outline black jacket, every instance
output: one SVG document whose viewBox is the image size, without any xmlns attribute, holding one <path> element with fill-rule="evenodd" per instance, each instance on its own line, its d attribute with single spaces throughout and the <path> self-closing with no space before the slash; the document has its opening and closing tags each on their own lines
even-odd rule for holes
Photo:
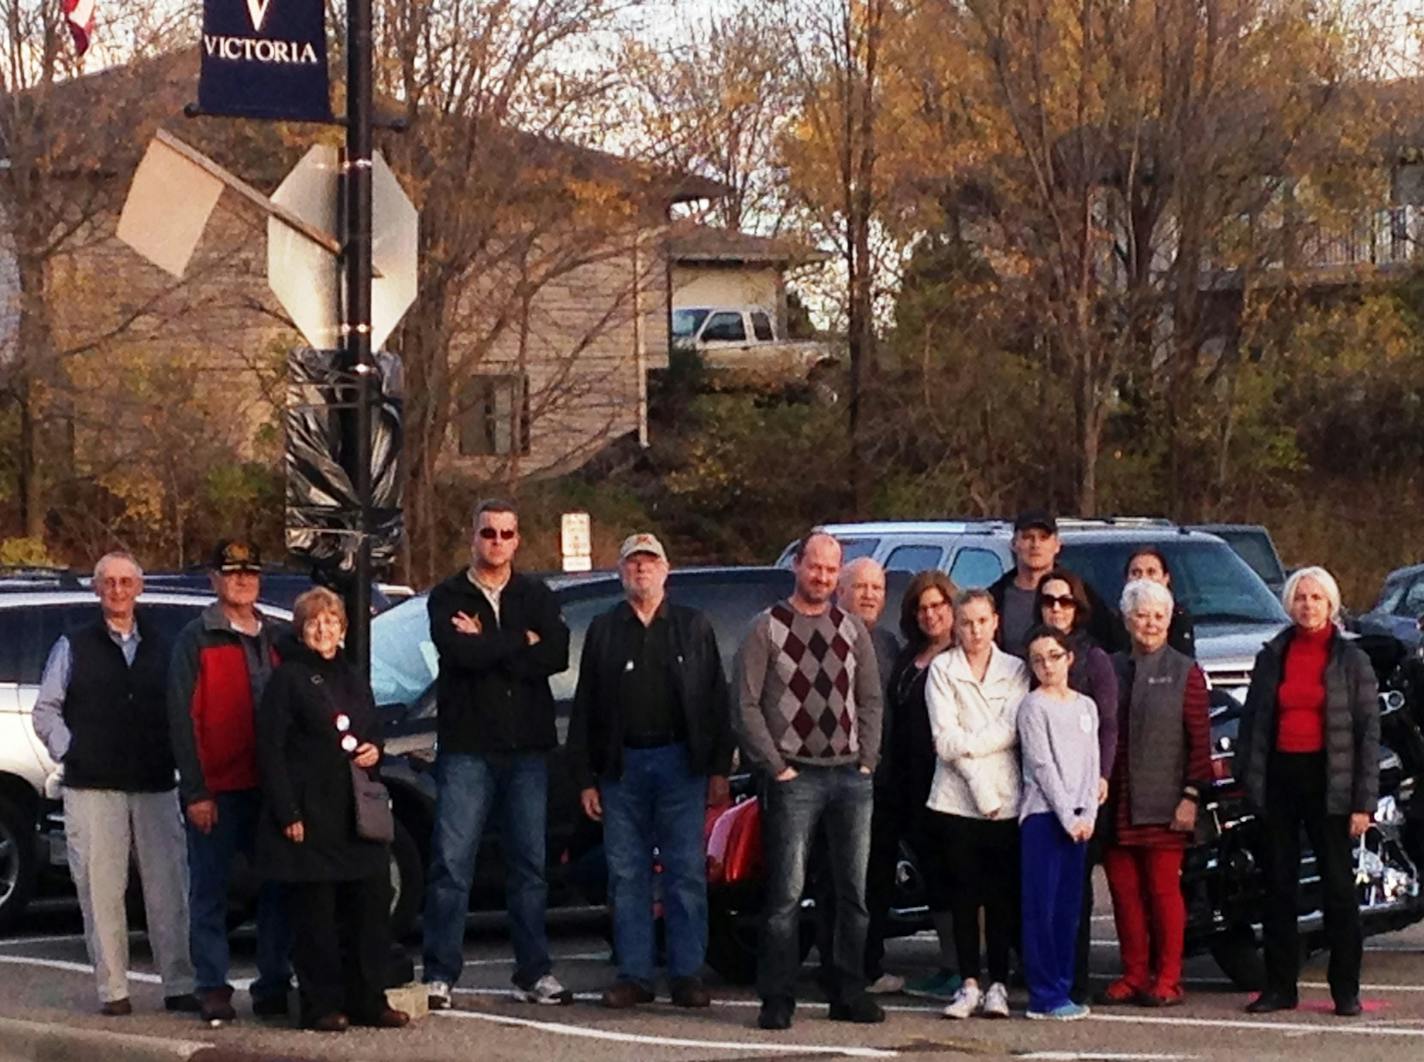
<svg viewBox="0 0 1424 1062">
<path fill-rule="evenodd" d="M 683 716 L 691 766 L 695 774 L 726 775 L 730 769 L 734 747 L 729 692 L 715 633 L 704 614 L 695 609 L 664 601 L 671 645 L 671 678 Z M 615 625 L 627 618 L 632 608 L 625 600 L 592 620 L 585 636 L 568 734 L 568 755 L 575 781 L 581 789 L 594 786 L 599 777 L 619 778 L 622 769 L 621 678 L 625 662 L 614 650 Z"/>
<path fill-rule="evenodd" d="M 1368 656 L 1337 632 L 1331 640 L 1325 675 L 1326 703 L 1325 708 L 1326 814 L 1374 813 L 1377 806 L 1380 727 L 1377 680 Z M 1239 742 L 1235 758 L 1235 771 L 1257 808 L 1266 808 L 1267 772 L 1277 738 L 1277 694 L 1283 675 L 1285 655 L 1295 631 L 1294 624 L 1266 643 L 1257 655 L 1238 732 Z"/>
<path fill-rule="evenodd" d="M 139 607 L 134 614 L 139 637 L 133 665 L 128 665 L 102 617 L 69 635 L 70 671 L 62 712 L 72 739 L 64 758 L 64 784 L 71 788 L 109 789 L 130 792 L 164 792 L 176 786 L 175 764 L 169 740 L 166 699 L 169 647 Z"/>
<path fill-rule="evenodd" d="M 294 640 L 281 647 L 284 661 L 270 678 L 257 714 L 258 766 L 264 803 L 256 839 L 256 868 L 262 877 L 280 881 L 349 881 L 388 872 L 388 846 L 357 838 L 350 756 L 342 748 L 334 717 L 339 711 L 350 718 L 350 733 L 360 741 L 382 745 L 381 725 L 369 687 L 340 654 L 329 662 Z M 300 845 L 285 838 L 284 827 L 301 820 L 305 836 Z"/>
<path fill-rule="evenodd" d="M 1085 579 L 1084 584 L 1091 611 L 1087 632 L 1104 651 L 1110 654 L 1128 648 L 1129 644 L 1115 613 L 1092 586 Z M 1016 568 L 1011 568 L 988 588 L 993 598 L 997 612 L 1002 616 L 1006 589 L 1013 583 L 1016 576 Z M 995 638 L 1001 649 L 1021 655 L 1015 650 L 1002 644 L 1002 624 Z M 1034 618 L 1035 625 L 1042 620 L 1037 614 Z"/>
<path fill-rule="evenodd" d="M 514 572 L 501 594 L 499 620 L 484 593 L 472 583 L 465 569 L 434 587 L 428 601 L 431 636 L 439 655 L 437 734 L 441 751 L 481 755 L 490 753 L 545 750 L 556 747 L 555 707 L 548 680 L 568 667 L 569 635 L 555 596 L 542 581 Z M 478 618 L 482 629 L 478 635 L 461 634 L 453 625 L 452 619 L 459 611 Z M 529 630 L 539 635 L 539 644 L 530 646 L 527 637 Z"/>
</svg>

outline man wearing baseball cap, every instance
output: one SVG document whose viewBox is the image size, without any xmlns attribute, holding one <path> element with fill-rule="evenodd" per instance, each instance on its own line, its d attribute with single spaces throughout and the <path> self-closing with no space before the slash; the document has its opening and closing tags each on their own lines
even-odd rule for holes
<svg viewBox="0 0 1424 1062">
<path fill-rule="evenodd" d="M 1042 577 L 1053 568 L 1061 548 L 1056 519 L 1046 509 L 1034 508 L 1020 513 L 1014 522 L 1011 549 L 1015 558 L 1015 567 L 990 587 L 999 615 L 999 643 L 1004 650 L 1022 658 L 1026 652 L 1023 641 L 1029 630 L 1040 622 L 1035 607 L 1038 583 Z"/>
<path fill-rule="evenodd" d="M 734 749 L 727 686 L 714 631 L 702 612 L 667 601 L 664 590 L 670 567 L 664 547 L 653 534 L 629 535 L 619 550 L 619 566 L 626 599 L 591 622 L 584 643 L 568 738 L 569 759 L 580 787 L 584 813 L 603 824 L 618 976 L 601 998 L 606 1007 L 621 1009 L 654 1001 L 656 955 L 653 919 L 653 871 L 655 851 L 661 865 L 670 999 L 678 1007 L 707 1007 L 711 998 L 701 980 L 707 937 L 706 869 L 703 830 L 705 807 L 728 802 L 727 779 Z"/>
<path fill-rule="evenodd" d="M 216 601 L 185 627 L 176 640 L 170 667 L 167 700 L 170 734 L 178 770 L 180 795 L 187 821 L 191 950 L 202 1017 L 210 1023 L 235 1019 L 230 983 L 227 919 L 229 887 L 234 858 L 240 852 L 252 857 L 260 805 L 255 733 L 255 710 L 278 659 L 274 643 L 284 627 L 255 608 L 260 588 L 261 558 L 256 546 L 243 539 L 224 539 L 215 546 L 209 566 Z M 265 882 L 259 894 L 257 921 L 257 977 L 250 989 L 253 1013 L 262 1018 L 288 1014 L 291 936 L 280 885 Z"/>
</svg>

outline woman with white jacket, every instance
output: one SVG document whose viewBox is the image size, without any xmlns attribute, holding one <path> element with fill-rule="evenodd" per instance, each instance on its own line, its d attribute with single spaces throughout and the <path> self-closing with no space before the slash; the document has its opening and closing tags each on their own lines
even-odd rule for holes
<svg viewBox="0 0 1424 1062">
<path fill-rule="evenodd" d="M 926 698 L 937 759 L 928 805 L 935 844 L 944 852 L 957 956 L 964 985 L 945 1011 L 945 1017 L 961 1019 L 980 1012 L 987 1017 L 1008 1017 L 1007 988 L 1009 952 L 1018 935 L 1019 851 L 1018 820 L 1020 775 L 1017 753 L 1017 710 L 1030 685 L 1024 662 L 994 645 L 999 620 L 990 592 L 977 589 L 961 592 L 955 603 L 957 646 L 936 658 L 928 671 Z M 988 989 L 982 992 L 979 911 L 983 908 Z"/>
</svg>

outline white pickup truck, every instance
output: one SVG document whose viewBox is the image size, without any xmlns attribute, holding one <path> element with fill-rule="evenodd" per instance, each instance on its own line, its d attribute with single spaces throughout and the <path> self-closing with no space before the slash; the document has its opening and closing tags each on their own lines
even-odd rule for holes
<svg viewBox="0 0 1424 1062">
<path fill-rule="evenodd" d="M 675 307 L 672 313 L 671 341 L 674 348 L 699 352 L 714 378 L 734 386 L 762 386 L 808 381 L 818 372 L 835 367 L 838 359 L 828 343 L 812 340 L 788 340 L 777 335 L 775 316 L 768 310 L 758 307 L 708 307 Z"/>
</svg>

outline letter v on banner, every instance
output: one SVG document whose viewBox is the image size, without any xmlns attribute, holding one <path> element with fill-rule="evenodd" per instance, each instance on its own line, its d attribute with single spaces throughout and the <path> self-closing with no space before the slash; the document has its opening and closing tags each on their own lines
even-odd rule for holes
<svg viewBox="0 0 1424 1062">
<path fill-rule="evenodd" d="M 323 0 L 204 0 L 199 106 L 204 113 L 276 120 L 327 121 L 331 119 Z"/>
</svg>

